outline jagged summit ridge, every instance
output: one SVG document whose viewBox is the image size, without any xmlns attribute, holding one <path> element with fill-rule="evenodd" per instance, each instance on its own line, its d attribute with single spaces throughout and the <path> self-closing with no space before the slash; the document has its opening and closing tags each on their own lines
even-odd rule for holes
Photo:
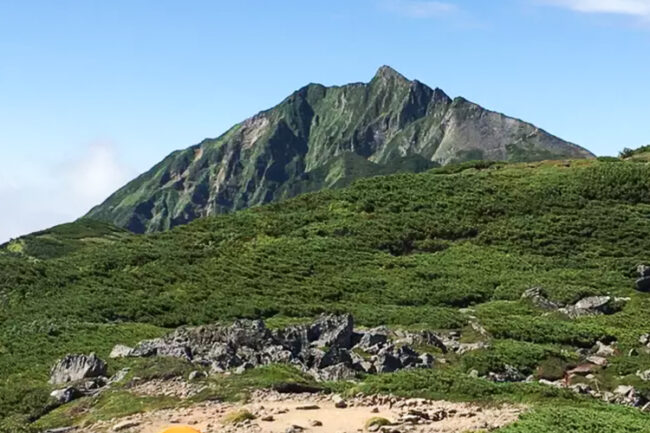
<svg viewBox="0 0 650 433">
<path fill-rule="evenodd" d="M 442 164 L 474 159 L 523 161 L 547 159 L 593 157 L 588 151 L 549 134 L 533 125 L 487 110 L 462 98 L 451 99 L 444 91 L 407 78 L 389 66 L 382 66 L 370 82 L 328 87 L 318 84 L 309 84 L 294 92 L 279 104 L 236 125 L 216 139 L 206 139 L 199 144 L 173 153 L 151 169 L 113 194 L 103 203 L 90 211 L 88 217 L 110 222 L 138 233 L 164 230 L 200 217 L 227 212 L 294 196 L 305 192 L 348 185 L 356 178 L 404 171 L 417 172 Z"/>
</svg>

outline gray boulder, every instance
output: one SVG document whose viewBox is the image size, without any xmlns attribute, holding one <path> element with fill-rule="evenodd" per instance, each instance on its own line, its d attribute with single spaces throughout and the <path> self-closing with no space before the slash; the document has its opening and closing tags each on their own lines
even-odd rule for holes
<svg viewBox="0 0 650 433">
<path fill-rule="evenodd" d="M 637 290 L 643 292 L 650 292 L 650 277 L 644 277 L 640 278 L 635 281 L 635 285 Z"/>
<path fill-rule="evenodd" d="M 56 401 L 56 403 L 61 405 L 66 404 L 76 399 L 83 397 L 84 393 L 75 387 L 67 387 L 62 389 L 56 390 L 51 392 L 50 396 Z"/>
<path fill-rule="evenodd" d="M 612 314 L 622 310 L 622 309 L 630 298 L 614 298 L 610 296 L 595 296 L 582 299 L 573 305 L 558 310 L 571 318 L 575 318 L 585 316 Z"/>
<path fill-rule="evenodd" d="M 77 381 L 88 378 L 94 378 L 106 375 L 107 369 L 105 362 L 100 359 L 93 353 L 89 355 L 75 354 L 71 354 L 58 361 L 52 368 L 50 374 L 50 384 L 59 385 Z"/>
<path fill-rule="evenodd" d="M 124 345 L 118 344 L 119 345 L 115 345 L 109 355 L 110 359 L 129 357 L 133 352 L 133 348 Z"/>
</svg>

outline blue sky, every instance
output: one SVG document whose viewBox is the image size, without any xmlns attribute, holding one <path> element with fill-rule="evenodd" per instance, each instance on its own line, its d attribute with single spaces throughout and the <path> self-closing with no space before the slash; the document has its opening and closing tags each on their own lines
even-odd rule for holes
<svg viewBox="0 0 650 433">
<path fill-rule="evenodd" d="M 482 105 L 531 122 L 559 136 L 582 145 L 600 155 L 613 155 L 623 148 L 650 144 L 649 112 L 650 90 L 650 0 L 322 0 L 106 1 L 90 0 L 28 1 L 0 0 L 0 154 L 4 163 L 0 175 L 0 204 L 11 210 L 0 212 L 0 241 L 79 217 L 118 187 L 174 150 L 218 135 L 233 124 L 275 104 L 308 81 L 335 84 L 369 80 L 381 64 L 389 64 L 407 76 L 444 89 L 451 96 L 463 96 Z"/>
</svg>

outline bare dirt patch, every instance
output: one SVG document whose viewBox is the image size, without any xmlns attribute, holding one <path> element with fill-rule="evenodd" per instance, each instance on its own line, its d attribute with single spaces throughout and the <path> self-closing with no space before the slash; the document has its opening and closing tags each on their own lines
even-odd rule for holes
<svg viewBox="0 0 650 433">
<path fill-rule="evenodd" d="M 521 406 L 505 405 L 497 407 L 483 407 L 468 403 L 457 403 L 419 399 L 403 399 L 387 396 L 360 396 L 343 400 L 334 396 L 319 394 L 301 394 L 287 395 L 269 391 L 257 391 L 247 403 L 206 402 L 187 408 L 158 411 L 100 423 L 78 430 L 85 433 L 91 433 L 111 431 L 117 426 L 127 425 L 120 432 L 158 433 L 171 425 L 188 425 L 205 433 L 268 433 L 301 432 L 310 433 L 402 432 L 421 433 L 428 432 L 451 433 L 495 429 L 516 421 L 525 408 Z M 243 410 L 249 411 L 256 418 L 234 424 L 228 423 L 229 414 Z M 389 425 L 366 426 L 368 420 L 377 417 L 390 421 Z"/>
</svg>

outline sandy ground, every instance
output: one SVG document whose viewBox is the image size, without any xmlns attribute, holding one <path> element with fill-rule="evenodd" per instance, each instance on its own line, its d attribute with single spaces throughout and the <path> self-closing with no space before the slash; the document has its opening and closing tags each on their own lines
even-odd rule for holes
<svg viewBox="0 0 650 433">
<path fill-rule="evenodd" d="M 380 432 L 422 433 L 426 432 L 455 433 L 479 430 L 492 430 L 514 422 L 525 409 L 519 406 L 483 407 L 470 404 L 376 396 L 347 399 L 345 408 L 336 407 L 332 396 L 303 394 L 287 395 L 261 390 L 253 395 L 250 402 L 243 404 L 209 402 L 182 409 L 165 410 L 99 423 L 76 431 L 86 433 L 117 431 L 132 433 L 158 433 L 171 425 L 188 425 L 205 433 L 284 433 L 293 427 L 293 432 L 338 433 L 353 433 L 366 431 L 365 422 L 372 417 L 381 417 L 391 421 L 391 425 L 380 428 Z M 223 417 L 234 411 L 243 409 L 250 411 L 257 419 L 234 425 L 223 422 Z"/>
</svg>

